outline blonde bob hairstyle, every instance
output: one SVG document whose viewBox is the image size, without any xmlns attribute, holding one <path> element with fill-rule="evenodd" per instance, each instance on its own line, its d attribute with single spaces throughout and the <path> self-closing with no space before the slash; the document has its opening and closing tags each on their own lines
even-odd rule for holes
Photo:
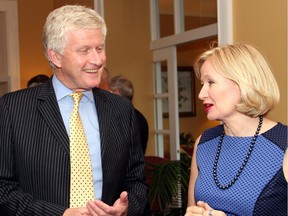
<svg viewBox="0 0 288 216">
<path fill-rule="evenodd" d="M 107 28 L 104 19 L 94 10 L 90 8 L 84 6 L 76 5 L 67 5 L 56 9 L 51 12 L 48 16 L 45 23 L 42 36 L 43 44 L 45 55 L 49 62 L 49 63 L 53 70 L 55 69 L 55 65 L 51 61 L 48 55 L 48 50 L 51 49 L 58 53 L 62 54 L 67 45 L 67 32 L 71 31 L 75 31 L 81 29 L 100 29 L 103 34 L 105 40 L 107 32 Z"/>
<path fill-rule="evenodd" d="M 201 54 L 196 60 L 194 67 L 196 75 L 201 80 L 201 67 L 208 58 L 215 70 L 224 77 L 233 81 L 239 86 L 241 93 L 241 102 L 236 105 L 236 110 L 239 112 L 252 117 L 256 117 L 261 115 L 265 116 L 278 104 L 280 97 L 279 88 L 275 79 L 267 62 L 259 50 L 252 46 L 247 44 L 236 44 L 232 45 L 225 45 L 213 48 Z"/>
</svg>

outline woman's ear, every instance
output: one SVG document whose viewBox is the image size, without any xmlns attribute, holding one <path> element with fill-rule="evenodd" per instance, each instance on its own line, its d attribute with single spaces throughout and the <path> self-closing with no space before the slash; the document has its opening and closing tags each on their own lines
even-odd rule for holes
<svg viewBox="0 0 288 216">
<path fill-rule="evenodd" d="M 61 68 L 61 55 L 57 52 L 53 51 L 55 50 L 49 49 L 47 52 L 51 62 L 58 68 Z"/>
</svg>

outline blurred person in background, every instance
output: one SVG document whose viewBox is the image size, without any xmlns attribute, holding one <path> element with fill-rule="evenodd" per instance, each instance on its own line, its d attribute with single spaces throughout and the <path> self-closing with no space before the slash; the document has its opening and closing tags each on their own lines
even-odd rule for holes
<svg viewBox="0 0 288 216">
<path fill-rule="evenodd" d="M 112 92 L 122 96 L 128 99 L 132 103 L 134 95 L 134 88 L 132 82 L 122 75 L 118 75 L 116 76 L 111 78 L 110 83 L 110 89 Z M 149 133 L 149 128 L 147 120 L 143 114 L 138 110 L 135 108 L 138 123 L 140 132 L 141 141 L 143 153 L 145 154 L 146 149 L 148 141 Z"/>
<path fill-rule="evenodd" d="M 46 82 L 49 78 L 47 75 L 43 74 L 39 74 L 35 76 L 30 79 L 27 83 L 27 87 L 32 87 L 37 86 L 41 84 Z"/>
<path fill-rule="evenodd" d="M 111 91 L 110 86 L 110 73 L 107 67 L 104 67 L 103 73 L 101 77 L 101 81 L 99 85 L 99 88 L 109 91 Z"/>
</svg>

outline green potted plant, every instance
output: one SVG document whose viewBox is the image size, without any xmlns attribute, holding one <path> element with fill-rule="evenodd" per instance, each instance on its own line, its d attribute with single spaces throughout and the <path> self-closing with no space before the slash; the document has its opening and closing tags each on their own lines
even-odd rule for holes
<svg viewBox="0 0 288 216">
<path fill-rule="evenodd" d="M 181 132 L 179 136 L 180 141 L 180 145 L 183 150 L 185 151 L 191 156 L 193 152 L 193 148 L 194 146 L 195 140 L 192 134 L 187 132 Z"/>
<path fill-rule="evenodd" d="M 187 199 L 188 187 L 190 175 L 191 155 L 184 151 L 180 156 L 180 160 L 164 160 L 160 163 L 146 162 L 146 178 L 150 180 L 149 184 L 150 188 L 148 195 L 151 208 L 152 208 L 154 216 L 158 215 L 162 215 L 179 216 L 184 215 L 187 207 Z M 174 204 L 178 202 L 178 204 Z"/>
</svg>

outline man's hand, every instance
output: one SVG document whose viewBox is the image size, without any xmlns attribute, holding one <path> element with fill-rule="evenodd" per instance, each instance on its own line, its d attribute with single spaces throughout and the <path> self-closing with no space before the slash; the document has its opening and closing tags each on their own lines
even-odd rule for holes
<svg viewBox="0 0 288 216">
<path fill-rule="evenodd" d="M 113 205 L 114 206 L 110 206 L 99 200 L 91 201 L 90 200 L 87 204 L 87 208 L 89 211 L 91 216 L 125 216 L 127 215 L 128 207 L 128 193 L 124 191 L 125 192 L 122 192 L 119 198 L 120 199 L 117 199 Z"/>
<path fill-rule="evenodd" d="M 84 208 L 69 208 L 64 212 L 63 216 L 91 216 L 90 211 L 89 213 L 88 209 L 83 207 Z"/>
</svg>

